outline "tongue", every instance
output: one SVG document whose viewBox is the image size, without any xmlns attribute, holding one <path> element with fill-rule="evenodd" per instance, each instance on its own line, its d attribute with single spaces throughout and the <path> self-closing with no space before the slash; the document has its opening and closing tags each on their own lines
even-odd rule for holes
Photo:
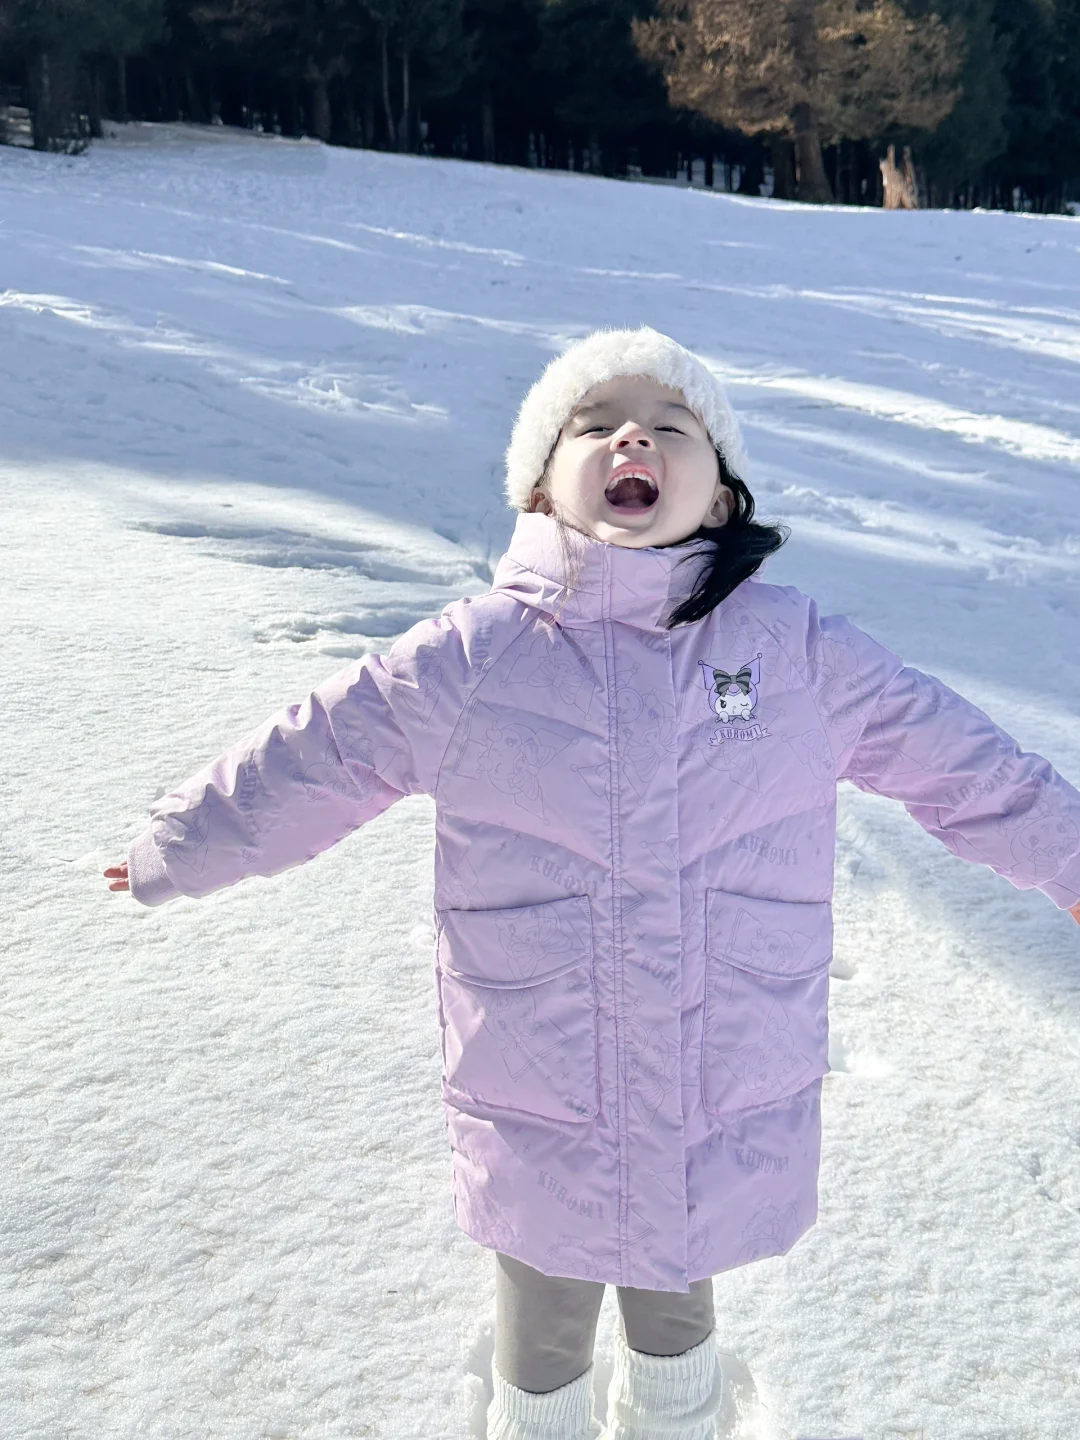
<svg viewBox="0 0 1080 1440">
<path fill-rule="evenodd" d="M 648 481 L 636 476 L 628 476 L 619 480 L 606 494 L 607 501 L 616 508 L 627 510 L 643 510 L 651 507 L 655 500 L 656 496 Z"/>
</svg>

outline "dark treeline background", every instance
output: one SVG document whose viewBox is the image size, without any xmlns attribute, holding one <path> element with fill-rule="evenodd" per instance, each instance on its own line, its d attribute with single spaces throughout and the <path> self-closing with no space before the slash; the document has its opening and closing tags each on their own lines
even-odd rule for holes
<svg viewBox="0 0 1080 1440">
<path fill-rule="evenodd" d="M 110 118 L 233 124 L 339 144 L 625 176 L 680 177 L 758 195 L 768 173 L 779 197 L 882 204 L 881 158 L 888 143 L 912 146 L 922 204 L 1058 210 L 1080 195 L 1080 0 L 0 0 L 0 100 L 28 108 L 36 148 L 78 150 Z"/>
</svg>

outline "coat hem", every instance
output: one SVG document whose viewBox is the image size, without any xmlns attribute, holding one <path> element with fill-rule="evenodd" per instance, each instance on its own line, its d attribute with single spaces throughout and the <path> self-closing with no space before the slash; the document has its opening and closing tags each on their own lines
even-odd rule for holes
<svg viewBox="0 0 1080 1440">
<path fill-rule="evenodd" d="M 542 1269 L 535 1264 L 535 1260 L 522 1252 L 520 1247 L 509 1244 L 497 1244 L 470 1228 L 455 1195 L 454 1207 L 456 1223 L 460 1231 L 483 1248 L 508 1256 L 551 1278 L 577 1280 L 588 1283 L 622 1287 L 621 1268 L 617 1263 L 620 1275 L 585 1277 L 560 1269 Z M 687 1272 L 687 1284 L 685 1290 L 674 1287 L 646 1287 L 660 1293 L 673 1293 L 688 1294 L 691 1285 L 707 1279 L 714 1279 L 723 1274 L 771 1259 L 780 1259 L 788 1255 L 817 1224 L 816 1214 L 783 1250 L 726 1265 L 697 1274 L 690 1268 Z"/>
</svg>

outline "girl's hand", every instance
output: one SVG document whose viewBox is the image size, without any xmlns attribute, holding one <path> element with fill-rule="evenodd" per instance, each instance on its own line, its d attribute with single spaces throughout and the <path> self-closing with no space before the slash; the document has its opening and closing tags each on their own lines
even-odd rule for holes
<svg viewBox="0 0 1080 1440">
<path fill-rule="evenodd" d="M 1080 901 L 1075 906 L 1071 907 L 1069 912 L 1077 922 L 1080 925 Z"/>
<path fill-rule="evenodd" d="M 128 876 L 128 862 L 124 861 L 106 869 L 103 873 L 106 878 L 113 878 L 113 883 L 108 886 L 111 891 L 129 891 Z"/>
</svg>

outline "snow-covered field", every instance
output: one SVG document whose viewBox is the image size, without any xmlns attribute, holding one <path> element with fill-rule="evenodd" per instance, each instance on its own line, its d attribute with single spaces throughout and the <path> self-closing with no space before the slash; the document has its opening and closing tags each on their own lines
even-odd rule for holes
<svg viewBox="0 0 1080 1440">
<path fill-rule="evenodd" d="M 4 728 L 0 1033 L 0 1434 L 4 1439 L 455 1440 L 481 1436 L 493 1306 L 492 1256 L 456 1231 L 450 1204 L 429 929 L 432 808 L 409 800 L 311 865 L 154 911 L 109 890 L 101 872 L 143 827 L 148 804 L 330 673 L 460 594 L 482 592 L 513 525 L 501 496 L 501 454 L 520 395 L 556 348 L 599 324 L 650 322 L 697 349 L 727 377 L 745 422 L 759 515 L 793 528 L 766 576 L 801 587 L 962 692 L 1076 784 L 1080 773 L 1080 219 L 813 208 L 663 187 L 343 150 L 195 127 L 127 126 L 77 160 L 0 148 L 0 601 Z M 1080 928 L 1046 899 L 954 858 L 892 802 L 842 787 L 820 1223 L 788 1254 L 716 1278 L 717 1321 L 732 1393 L 723 1440 L 1073 1440 L 1080 1431 Z M 616 1297 L 609 1290 L 598 1336 L 597 1377 L 605 1385 Z"/>
</svg>

